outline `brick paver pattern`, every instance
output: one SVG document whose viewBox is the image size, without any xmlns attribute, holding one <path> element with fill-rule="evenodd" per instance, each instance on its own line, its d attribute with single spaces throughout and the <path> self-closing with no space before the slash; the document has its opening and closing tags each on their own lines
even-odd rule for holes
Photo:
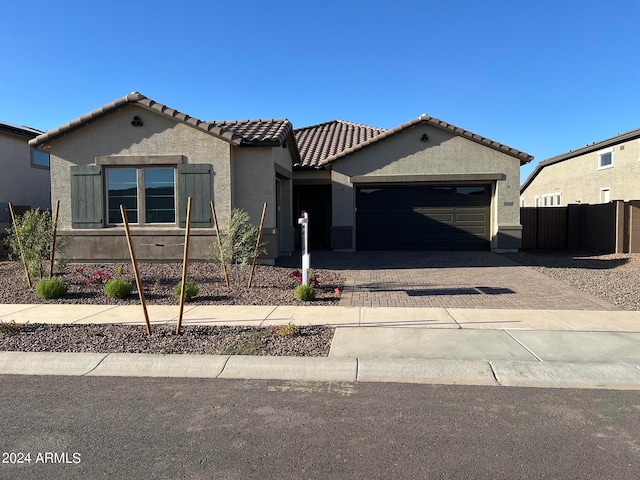
<svg viewBox="0 0 640 480">
<path fill-rule="evenodd" d="M 364 252 L 348 253 L 319 251 L 312 254 L 313 267 L 335 270 L 347 278 L 340 306 L 476 308 L 507 309 L 617 310 L 622 310 L 609 302 L 553 279 L 528 267 L 518 265 L 500 255 L 489 252 Z"/>
</svg>

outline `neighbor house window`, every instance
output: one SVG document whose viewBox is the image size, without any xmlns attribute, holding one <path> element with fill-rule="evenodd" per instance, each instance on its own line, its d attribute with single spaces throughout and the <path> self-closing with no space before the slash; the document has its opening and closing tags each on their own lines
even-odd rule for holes
<svg viewBox="0 0 640 480">
<path fill-rule="evenodd" d="M 542 201 L 542 205 L 540 206 L 560 206 L 561 202 L 561 193 L 555 193 L 542 195 L 541 199 Z M 535 205 L 538 206 L 540 205 Z"/>
<path fill-rule="evenodd" d="M 598 168 L 601 169 L 609 168 L 613 166 L 613 150 L 607 150 L 609 151 L 605 151 L 598 154 Z"/>
<path fill-rule="evenodd" d="M 600 203 L 609 203 L 611 200 L 611 196 L 610 189 L 608 188 L 604 188 L 600 189 Z"/>
<path fill-rule="evenodd" d="M 50 164 L 50 157 L 49 153 L 37 150 L 32 150 L 32 163 L 34 166 L 45 167 L 49 168 Z"/>
<path fill-rule="evenodd" d="M 142 224 L 172 224 L 176 223 L 175 210 L 175 168 L 170 168 L 106 168 L 108 217 L 108 224 L 117 224 L 122 223 L 120 204 L 124 205 L 126 209 L 128 222 Z"/>
</svg>

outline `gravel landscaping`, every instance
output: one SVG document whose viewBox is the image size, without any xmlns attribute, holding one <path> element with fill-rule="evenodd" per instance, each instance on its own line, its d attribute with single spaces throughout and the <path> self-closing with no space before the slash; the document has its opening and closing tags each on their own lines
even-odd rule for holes
<svg viewBox="0 0 640 480">
<path fill-rule="evenodd" d="M 625 310 L 640 310 L 640 254 L 595 254 L 591 252 L 541 251 L 528 251 L 502 255 L 521 265 L 528 266 L 556 280 L 566 283 L 592 295 L 599 297 Z"/>
<path fill-rule="evenodd" d="M 0 350 L 79 352 L 101 352 L 236 354 L 301 356 L 328 356 L 334 329 L 321 327 L 302 327 L 292 334 L 275 328 L 184 326 L 180 335 L 174 333 L 175 325 L 154 326 L 152 337 L 147 336 L 144 326 L 103 325 L 50 325 L 33 323 L 25 326 L 10 323 L 10 319 L 0 319 Z M 249 268 L 230 268 L 231 288 L 227 288 L 221 270 L 210 263 L 194 263 L 189 266 L 189 279 L 197 283 L 199 291 L 192 304 L 249 305 L 338 305 L 345 281 L 339 271 L 319 269 L 314 273 L 320 285 L 315 288 L 316 298 L 313 302 L 301 302 L 294 297 L 293 288 L 300 283 L 292 274 L 292 268 L 258 265 L 251 288 L 247 288 Z M 530 251 L 502 255 L 510 260 L 538 271 L 556 280 L 566 283 L 627 310 L 640 310 L 640 254 L 600 254 L 559 251 Z M 58 275 L 70 286 L 67 295 L 57 300 L 43 300 L 26 287 L 22 268 L 19 262 L 0 261 L 0 279 L 4 288 L 0 291 L 0 303 L 139 304 L 137 292 L 125 300 L 110 300 L 104 293 L 102 280 L 107 277 L 120 277 L 135 283 L 130 264 L 121 264 L 122 271 L 114 264 L 69 265 Z M 172 293 L 181 276 L 181 265 L 173 263 L 141 263 L 140 268 L 146 300 L 150 304 L 178 305 Z"/>
<path fill-rule="evenodd" d="M 183 326 L 180 336 L 175 334 L 175 326 L 153 326 L 152 337 L 148 336 L 144 326 L 102 325 L 52 325 L 32 323 L 23 326 L 10 323 L 10 319 L 0 319 L 0 350 L 32 351 L 128 353 L 237 354 L 299 356 L 328 356 L 333 334 L 333 328 L 317 327 L 302 327 L 293 332 L 276 328 Z M 345 278 L 333 271 L 317 270 L 313 274 L 318 283 L 315 289 L 316 298 L 309 302 L 301 302 L 294 297 L 293 289 L 300 281 L 292 275 L 293 268 L 258 265 L 255 270 L 251 289 L 247 287 L 250 267 L 229 267 L 231 288 L 227 288 L 221 269 L 209 263 L 193 263 L 188 267 L 188 279 L 196 282 L 200 291 L 189 305 L 338 305 Z M 27 288 L 23 270 L 20 262 L 0 261 L 0 277 L 3 287 L 0 291 L 0 303 L 13 304 L 49 303 L 66 304 L 111 304 L 116 305 L 139 304 L 131 264 L 70 264 L 57 274 L 69 287 L 68 293 L 60 299 L 45 300 L 37 296 L 34 290 Z M 143 290 L 147 303 L 153 305 L 178 305 L 173 293 L 175 285 L 181 280 L 182 266 L 176 263 L 140 263 L 138 268 L 143 282 Z M 108 298 L 104 292 L 104 280 L 119 277 L 129 281 L 134 285 L 134 293 L 128 298 L 120 300 Z"/>
</svg>

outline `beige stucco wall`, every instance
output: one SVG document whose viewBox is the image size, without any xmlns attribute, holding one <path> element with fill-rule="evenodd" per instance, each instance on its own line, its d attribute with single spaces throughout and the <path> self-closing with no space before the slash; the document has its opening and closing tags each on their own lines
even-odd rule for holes
<svg viewBox="0 0 640 480">
<path fill-rule="evenodd" d="M 16 205 L 26 205 L 36 208 L 51 209 L 50 174 L 49 168 L 31 165 L 31 149 L 28 144 L 29 138 L 0 132 L 0 202 L 10 202 Z"/>
<path fill-rule="evenodd" d="M 637 180 L 640 176 L 640 140 L 635 139 L 618 144 L 613 147 L 595 151 L 544 167 L 522 193 L 521 198 L 524 202 L 524 206 L 531 207 L 535 206 L 535 197 L 552 194 L 561 194 L 561 205 L 580 203 L 596 204 L 601 202 L 600 191 L 604 188 L 610 188 L 610 200 L 629 200 L 640 199 L 640 185 Z M 599 153 L 610 150 L 613 152 L 613 167 L 599 169 Z"/>
<path fill-rule="evenodd" d="M 242 148 L 234 147 L 232 151 L 232 171 L 233 183 L 232 204 L 234 208 L 239 208 L 247 212 L 251 218 L 252 223 L 259 225 L 264 203 L 268 203 L 264 226 L 265 232 L 275 236 L 276 241 L 279 242 L 279 250 L 289 251 L 293 250 L 293 233 L 291 215 L 292 181 L 292 161 L 289 149 L 278 147 L 246 147 Z M 279 201 L 278 206 L 276 188 L 280 188 Z M 279 178 L 279 187 L 276 186 L 276 178 Z M 270 251 L 274 248 L 274 244 L 268 247 Z"/>
<path fill-rule="evenodd" d="M 129 106 L 123 109 L 54 141 L 51 146 L 51 170 L 52 200 L 60 200 L 60 229 L 71 229 L 70 178 L 70 166 L 75 165 L 85 165 L 94 164 L 97 156 L 171 155 L 183 155 L 187 163 L 201 164 L 208 163 L 213 165 L 213 179 L 214 197 L 218 219 L 225 223 L 231 211 L 230 150 L 229 144 L 195 128 L 137 106 Z M 135 127 L 131 125 L 132 118 L 137 115 L 143 120 L 143 126 Z M 187 206 L 177 205 L 178 210 Z"/>
<path fill-rule="evenodd" d="M 284 245 L 292 250 L 293 230 L 288 228 L 284 234 L 276 229 L 276 174 L 286 177 L 281 187 L 284 221 L 291 223 L 291 174 L 292 164 L 290 151 L 285 148 L 237 147 L 193 127 L 139 106 L 130 105 L 51 143 L 52 198 L 60 201 L 60 230 L 73 232 L 77 239 L 72 248 L 71 259 L 91 258 L 109 260 L 126 258 L 126 249 L 120 240 L 123 234 L 122 227 L 91 230 L 75 230 L 71 228 L 71 166 L 95 164 L 96 157 L 139 156 L 182 156 L 184 162 L 192 164 L 211 164 L 213 168 L 213 188 L 217 219 L 220 225 L 226 225 L 233 207 L 242 208 L 250 214 L 253 223 L 259 225 L 264 201 L 269 204 L 265 226 L 264 239 L 269 242 L 266 263 L 271 263 Z M 141 259 L 181 259 L 181 247 L 175 245 L 183 241 L 184 230 L 176 225 L 131 227 L 137 249 L 136 256 Z M 190 249 L 192 258 L 203 259 L 207 257 L 208 246 L 213 240 L 213 229 L 196 229 Z M 143 126 L 135 127 L 130 124 L 134 116 L 142 118 Z M 161 249 L 149 247 L 149 242 L 170 245 Z M 180 205 L 176 196 L 177 210 L 185 209 L 187 205 Z"/>
<path fill-rule="evenodd" d="M 433 126 L 419 125 L 362 150 L 332 165 L 333 219 L 333 227 L 353 227 L 355 218 L 355 189 L 350 180 L 352 176 L 386 176 L 504 174 L 504 180 L 498 180 L 495 184 L 492 206 L 492 237 L 496 236 L 500 229 L 520 226 L 519 205 L 519 175 L 520 161 L 516 158 Z M 420 139 L 426 133 L 429 141 L 423 143 Z M 355 245 L 355 231 L 352 238 Z M 495 241 L 491 243 L 496 248 Z M 487 181 L 481 183 L 493 183 Z"/>
</svg>

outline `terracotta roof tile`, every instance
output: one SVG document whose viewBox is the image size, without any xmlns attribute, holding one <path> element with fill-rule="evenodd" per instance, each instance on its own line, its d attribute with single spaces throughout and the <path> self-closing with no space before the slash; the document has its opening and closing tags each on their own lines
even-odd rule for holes
<svg viewBox="0 0 640 480">
<path fill-rule="evenodd" d="M 229 121 L 214 121 L 210 122 L 212 126 L 219 128 L 223 132 L 230 132 L 242 138 L 242 143 L 246 145 L 258 143 L 275 143 L 279 145 L 283 144 L 286 140 L 288 134 L 292 132 L 292 125 L 287 119 L 259 119 L 257 120 Z"/>
<path fill-rule="evenodd" d="M 137 92 L 130 94 L 113 101 L 78 118 L 38 136 L 29 142 L 33 147 L 40 147 L 75 130 L 129 105 L 136 104 L 188 124 L 237 146 L 265 145 L 284 144 L 288 135 L 293 135 L 293 126 L 287 119 L 252 120 L 225 122 L 206 122 L 195 118 L 152 100 Z"/>
<path fill-rule="evenodd" d="M 295 136 L 300 152 L 301 160 L 297 167 L 317 168 L 327 163 L 327 159 L 334 157 L 384 132 L 384 129 L 339 120 L 335 120 L 295 130 Z"/>
<path fill-rule="evenodd" d="M 520 159 L 521 166 L 532 160 L 533 156 L 507 146 L 430 116 L 424 114 L 416 119 L 409 121 L 389 130 L 371 127 L 339 121 L 329 122 L 294 131 L 300 148 L 301 160 L 299 167 L 320 168 L 360 150 L 422 123 L 426 123 L 453 133 Z"/>
</svg>

